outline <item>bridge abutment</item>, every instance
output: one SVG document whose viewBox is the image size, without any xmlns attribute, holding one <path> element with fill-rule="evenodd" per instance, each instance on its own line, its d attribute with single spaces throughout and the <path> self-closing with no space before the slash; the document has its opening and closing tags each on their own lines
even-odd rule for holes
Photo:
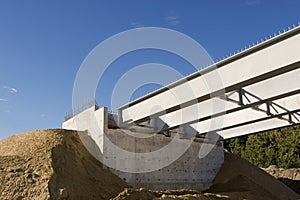
<svg viewBox="0 0 300 200">
<path fill-rule="evenodd" d="M 199 139 L 195 139 L 191 142 L 180 137 L 167 137 L 158 134 L 154 135 L 135 132 L 129 130 L 119 129 L 109 129 L 109 115 L 106 108 L 98 108 L 92 107 L 83 111 L 72 118 L 64 122 L 62 126 L 65 129 L 69 129 L 81 131 L 88 130 L 89 134 L 98 146 L 98 150 L 95 151 L 95 147 L 86 146 L 88 150 L 114 173 L 124 180 L 130 185 L 135 188 L 143 187 L 155 190 L 188 189 L 203 191 L 209 188 L 222 165 L 224 160 L 223 144 L 220 142 L 215 143 L 208 154 L 204 158 L 199 158 L 199 152 L 205 143 Z M 186 144 L 189 144 L 188 148 L 184 149 L 178 158 L 174 160 L 173 152 L 175 152 Z M 177 142 L 177 145 L 171 145 L 162 152 L 155 154 L 150 153 L 158 151 L 172 142 Z M 123 151 L 130 152 L 131 157 L 126 154 L 120 157 Z"/>
</svg>

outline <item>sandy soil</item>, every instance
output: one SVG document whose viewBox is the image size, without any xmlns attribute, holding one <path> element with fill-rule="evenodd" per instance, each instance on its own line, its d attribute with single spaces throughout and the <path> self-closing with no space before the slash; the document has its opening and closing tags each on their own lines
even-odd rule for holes
<svg viewBox="0 0 300 200">
<path fill-rule="evenodd" d="M 274 200 L 279 199 L 299 199 L 300 196 L 291 189 L 275 178 L 267 173 L 263 170 L 253 165 L 247 161 L 236 155 L 226 152 L 225 153 L 225 158 L 224 163 L 221 169 L 218 173 L 214 181 L 214 185 L 210 188 L 209 192 L 216 193 L 220 193 L 225 194 L 229 192 L 238 192 L 245 193 L 245 199 L 266 199 Z"/>
<path fill-rule="evenodd" d="M 253 165 L 252 164 L 236 155 L 226 152 L 225 153 L 225 160 L 221 169 L 217 175 L 211 188 L 206 192 L 201 194 L 195 191 L 164 191 L 160 192 L 154 191 L 150 191 L 143 189 L 138 190 L 126 189 L 113 200 L 118 200 L 159 199 L 169 200 L 173 199 L 196 200 L 226 200 L 230 199 L 239 200 L 295 200 L 300 199 L 300 196 L 278 180 L 261 169 Z"/>
<path fill-rule="evenodd" d="M 272 165 L 267 168 L 263 169 L 264 170 L 271 175 L 279 180 L 299 194 L 300 194 L 300 170 L 299 168 L 285 169 L 279 168 L 276 166 Z"/>
<path fill-rule="evenodd" d="M 102 168 L 102 165 L 88 153 L 82 144 L 77 132 L 57 129 L 58 130 L 33 131 L 21 134 L 15 135 L 0 142 L 0 200 L 9 199 L 7 200 L 16 199 L 108 199 L 117 195 L 126 187 L 128 187 L 126 183 L 116 176 L 107 170 Z M 87 134 L 83 132 L 78 134 Z"/>
<path fill-rule="evenodd" d="M 259 200 L 300 199 L 299 195 L 260 168 L 254 166 L 238 156 L 229 153 L 225 153 L 225 161 L 210 190 L 202 194 L 196 191 L 151 191 L 144 189 L 132 189 L 122 180 L 108 170 L 103 168 L 101 163 L 88 153 L 79 137 L 85 138 L 85 142 L 94 143 L 88 137 L 86 132 L 80 132 L 57 129 L 49 130 L 32 131 L 16 135 L 0 141 L 0 199 L 6 200 L 17 199 L 106 199 L 122 200 L 143 199 L 199 199 L 204 200 L 227 199 L 251 199 Z"/>
</svg>

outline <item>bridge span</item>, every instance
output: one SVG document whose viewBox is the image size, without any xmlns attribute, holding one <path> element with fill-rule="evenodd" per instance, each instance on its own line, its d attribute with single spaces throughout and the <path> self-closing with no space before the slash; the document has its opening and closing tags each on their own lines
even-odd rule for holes
<svg viewBox="0 0 300 200">
<path fill-rule="evenodd" d="M 294 125 L 300 123 L 300 35 L 300 27 L 296 27 L 281 34 L 216 63 L 144 96 L 118 108 L 118 123 L 119 127 L 144 126 L 147 124 L 157 132 L 162 132 L 185 127 L 191 128 L 196 131 L 198 136 L 202 136 L 213 133 L 217 133 L 221 140 L 283 127 Z"/>
</svg>

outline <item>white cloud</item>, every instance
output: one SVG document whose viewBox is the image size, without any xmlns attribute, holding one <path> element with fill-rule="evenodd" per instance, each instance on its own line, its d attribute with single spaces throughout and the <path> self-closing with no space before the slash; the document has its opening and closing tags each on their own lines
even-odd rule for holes
<svg viewBox="0 0 300 200">
<path fill-rule="evenodd" d="M 140 28 L 144 26 L 139 22 L 133 21 L 135 22 L 131 22 L 130 25 L 132 28 Z"/>
<path fill-rule="evenodd" d="M 47 115 L 43 113 L 42 115 L 41 113 L 41 117 L 44 118 L 47 116 Z"/>
<path fill-rule="evenodd" d="M 0 98 L 0 102 L 8 102 L 8 100 L 3 98 Z"/>
<path fill-rule="evenodd" d="M 10 88 L 10 91 L 13 93 L 17 93 L 19 91 L 15 88 Z"/>
<path fill-rule="evenodd" d="M 260 0 L 246 0 L 245 5 L 248 6 L 252 6 L 259 5 L 263 2 Z"/>
<path fill-rule="evenodd" d="M 7 89 L 10 93 L 16 93 L 19 91 L 17 89 L 13 87 L 3 86 L 3 89 Z"/>
<path fill-rule="evenodd" d="M 164 19 L 167 24 L 175 26 L 175 25 L 179 25 L 181 23 L 180 18 L 179 16 L 175 15 L 170 15 L 164 18 Z"/>
</svg>

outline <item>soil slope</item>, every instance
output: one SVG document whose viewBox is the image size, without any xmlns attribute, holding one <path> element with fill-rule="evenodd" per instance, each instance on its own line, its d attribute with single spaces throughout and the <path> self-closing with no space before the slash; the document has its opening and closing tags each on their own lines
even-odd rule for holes
<svg viewBox="0 0 300 200">
<path fill-rule="evenodd" d="M 249 162 L 242 158 L 237 155 L 225 152 L 224 163 L 221 169 L 218 173 L 214 181 L 214 185 L 210 188 L 209 192 L 216 193 L 220 193 L 224 194 L 232 192 L 244 192 L 246 199 L 260 199 L 264 200 L 268 199 L 273 200 L 284 200 L 289 199 L 293 200 L 300 199 L 300 196 L 287 186 L 260 168 L 253 165 Z"/>
<path fill-rule="evenodd" d="M 221 169 L 215 179 L 212 187 L 205 193 L 201 193 L 194 191 L 181 190 L 177 191 L 151 191 L 144 189 L 130 189 L 126 183 L 108 170 L 103 168 L 102 164 L 93 157 L 85 148 L 82 141 L 93 146 L 93 142 L 88 136 L 86 132 L 80 132 L 57 129 L 49 130 L 32 131 L 16 135 L 0 141 L 0 200 L 23 199 L 99 199 L 131 200 L 146 199 L 183 199 L 216 200 L 223 199 L 284 200 L 293 200 L 300 199 L 299 195 L 293 191 L 281 182 L 264 171 L 238 156 L 225 152 L 225 161 Z"/>
<path fill-rule="evenodd" d="M 57 129 L 55 130 L 49 130 L 33 131 L 16 135 L 0 141 L 0 199 L 60 199 L 108 199 L 118 195 L 127 185 L 118 177 L 102 167 L 101 163 L 88 153 L 81 141 L 78 134 L 86 135 L 86 132 L 80 132 Z"/>
<path fill-rule="evenodd" d="M 300 194 L 300 169 L 298 168 L 286 169 L 278 168 L 277 166 L 273 165 L 272 165 L 267 168 L 263 169 L 264 170 L 268 173 L 282 182 L 287 185 L 292 189 L 299 194 Z"/>
<path fill-rule="evenodd" d="M 253 165 L 239 156 L 226 152 L 225 153 L 225 158 L 224 163 L 221 169 L 218 173 L 211 188 L 206 192 L 201 194 L 195 191 L 164 191 L 160 192 L 141 189 L 136 190 L 130 189 L 126 189 L 113 200 L 130 200 L 149 199 L 170 200 L 174 199 L 191 200 L 226 200 L 230 199 L 237 200 L 299 200 L 300 196 L 278 180 L 261 169 Z"/>
</svg>

